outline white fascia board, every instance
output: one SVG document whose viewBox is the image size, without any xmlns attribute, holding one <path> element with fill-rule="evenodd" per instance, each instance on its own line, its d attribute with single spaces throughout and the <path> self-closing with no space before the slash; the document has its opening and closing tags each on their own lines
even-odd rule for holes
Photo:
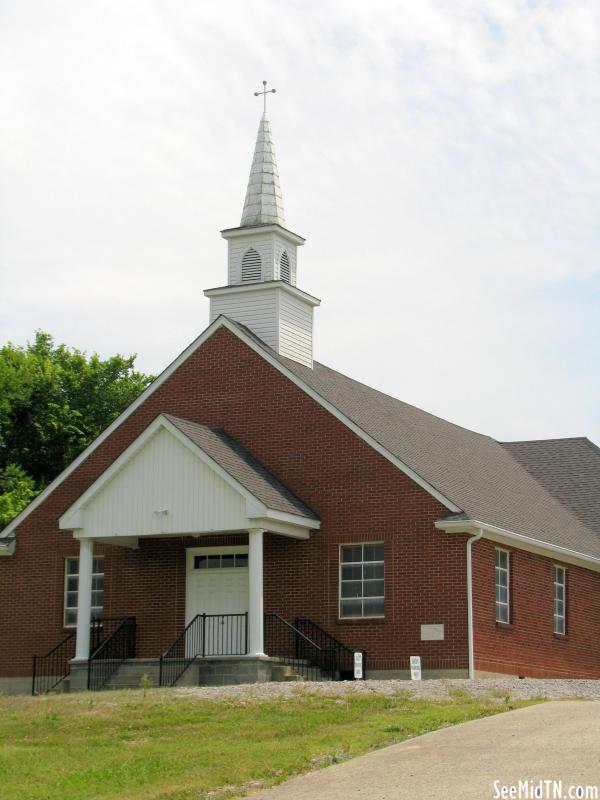
<svg viewBox="0 0 600 800">
<path fill-rule="evenodd" d="M 403 472 L 449 510 L 457 514 L 462 510 L 347 417 L 331 403 L 322 397 L 225 317 L 220 316 L 199 335 L 144 391 L 138 398 L 134 401 L 76 458 L 1 532 L 0 539 L 8 536 L 71 474 L 133 413 L 206 341 L 221 327 L 225 327 L 245 343 L 320 405 L 341 421 L 360 438 Z"/>
<path fill-rule="evenodd" d="M 87 540 L 92 540 L 96 543 L 102 544 L 106 544 L 123 547 L 130 549 L 139 549 L 139 537 L 135 536 L 122 535 L 108 536 L 88 536 L 83 532 L 78 532 L 73 535 L 76 540 L 86 539 Z"/>
<path fill-rule="evenodd" d="M 321 525 L 320 521 L 312 518 L 281 511 L 269 509 L 267 509 L 266 518 L 276 520 L 314 530 L 320 529 Z"/>
<path fill-rule="evenodd" d="M 539 540 L 532 537 L 517 533 L 473 519 L 464 520 L 439 520 L 435 522 L 435 528 L 450 533 L 463 533 L 472 534 L 482 529 L 484 533 L 484 538 L 500 543 L 509 544 L 524 550 L 548 557 L 558 558 L 563 561 L 585 567 L 594 571 L 600 571 L 600 558 L 595 557 L 557 545 Z"/>
<path fill-rule="evenodd" d="M 278 289 L 300 299 L 314 307 L 321 305 L 321 300 L 280 279 L 275 281 L 262 281 L 245 284 L 234 284 L 226 286 L 212 288 L 204 290 L 204 296 L 211 297 L 235 294 L 248 293 L 270 289 Z"/>
<path fill-rule="evenodd" d="M 234 238 L 245 237 L 255 235 L 262 235 L 266 233 L 277 233 L 283 238 L 298 246 L 303 246 L 306 240 L 288 229 L 276 224 L 267 224 L 265 225 L 233 228 L 221 230 L 221 237 L 227 240 Z"/>
<path fill-rule="evenodd" d="M 293 524 L 270 517 L 257 517 L 249 520 L 249 529 L 253 528 L 262 529 L 268 532 L 284 536 L 290 538 L 305 540 L 310 539 L 310 528 L 306 523 L 303 525 Z"/>
</svg>

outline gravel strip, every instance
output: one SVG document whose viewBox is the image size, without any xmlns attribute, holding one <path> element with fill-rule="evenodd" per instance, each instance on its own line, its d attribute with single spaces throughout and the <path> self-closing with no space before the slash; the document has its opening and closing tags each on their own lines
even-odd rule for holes
<svg viewBox="0 0 600 800">
<path fill-rule="evenodd" d="M 237 699 L 241 702 L 265 702 L 273 699 L 292 698 L 302 694 L 310 694 L 331 697 L 371 694 L 390 696 L 407 693 L 412 697 L 439 700 L 451 698 L 457 691 L 467 692 L 473 696 L 485 696 L 503 699 L 508 695 L 512 699 L 523 699 L 545 698 L 549 699 L 572 698 L 600 699 L 600 680 L 524 679 L 510 678 L 469 679 L 445 679 L 416 682 L 405 680 L 376 680 L 333 682 L 293 682 L 249 684 L 214 687 L 180 687 L 174 690 L 176 694 L 191 696 L 214 701 Z"/>
</svg>

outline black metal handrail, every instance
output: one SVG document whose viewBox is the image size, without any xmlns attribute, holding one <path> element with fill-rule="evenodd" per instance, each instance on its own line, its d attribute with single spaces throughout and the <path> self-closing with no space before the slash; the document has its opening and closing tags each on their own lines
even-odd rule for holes
<svg viewBox="0 0 600 800">
<path fill-rule="evenodd" d="M 290 666 L 306 680 L 314 681 L 321 680 L 331 680 L 335 675 L 335 664 L 333 660 L 333 651 L 322 648 L 319 644 L 275 612 L 266 612 L 265 617 L 264 634 L 265 650 L 266 654 L 279 659 Z"/>
<path fill-rule="evenodd" d="M 32 694 L 37 695 L 47 693 L 61 684 L 70 675 L 70 662 L 75 653 L 76 639 L 76 631 L 73 630 L 60 642 L 46 654 L 42 656 L 34 655 L 32 670 Z M 104 620 L 95 618 L 91 620 L 90 631 L 90 653 L 96 650 L 102 640 L 110 631 L 111 622 L 120 621 L 112 617 Z"/>
<path fill-rule="evenodd" d="M 94 691 L 102 689 L 119 667 L 126 659 L 135 658 L 136 640 L 136 617 L 123 617 L 111 634 L 107 636 L 91 654 L 88 660 L 88 689 Z"/>
<path fill-rule="evenodd" d="M 33 655 L 32 684 L 32 695 L 37 695 L 49 692 L 60 684 L 70 674 L 70 660 L 74 657 L 75 649 L 75 631 L 72 631 L 58 644 L 43 656 Z"/>
<path fill-rule="evenodd" d="M 122 621 L 124 617 L 106 617 L 102 618 L 96 618 L 92 619 L 90 633 L 90 654 L 95 652 L 102 642 L 111 635 Z"/>
<path fill-rule="evenodd" d="M 248 612 L 236 614 L 197 614 L 160 657 L 159 668 L 159 686 L 174 686 L 187 669 L 196 659 L 211 656 L 225 656 L 246 655 L 248 648 Z"/>
<path fill-rule="evenodd" d="M 202 615 L 196 615 L 160 657 L 159 666 L 159 686 L 173 686 L 198 655 L 198 640 L 202 633 L 201 625 L 202 621 Z"/>
<path fill-rule="evenodd" d="M 296 627 L 307 635 L 320 646 L 322 650 L 331 653 L 330 662 L 339 680 L 354 680 L 354 655 L 355 651 L 337 639 L 319 625 L 307 617 L 297 617 L 295 621 Z M 363 679 L 366 671 L 366 652 L 362 650 L 362 664 Z"/>
</svg>

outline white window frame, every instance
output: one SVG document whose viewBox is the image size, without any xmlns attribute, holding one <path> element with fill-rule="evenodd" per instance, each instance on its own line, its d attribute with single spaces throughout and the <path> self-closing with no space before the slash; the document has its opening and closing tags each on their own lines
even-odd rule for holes
<svg viewBox="0 0 600 800">
<path fill-rule="evenodd" d="M 63 628 L 76 628 L 76 622 L 67 622 L 67 611 L 75 611 L 75 617 L 77 616 L 79 593 L 79 556 L 67 556 L 64 562 L 64 584 L 63 607 Z M 68 578 L 77 577 L 77 606 L 68 606 L 67 601 L 68 591 L 75 591 L 73 590 L 68 590 Z M 92 572 L 92 584 L 93 586 L 93 579 L 101 576 L 104 578 L 104 556 L 94 556 L 94 562 L 98 561 L 102 561 L 102 572 Z M 104 604 L 101 606 L 92 606 L 91 611 L 92 620 L 96 617 L 101 617 L 103 612 Z M 77 573 L 69 573 L 68 568 L 69 562 L 77 562 Z M 104 599 L 104 587 L 103 589 L 103 601 Z"/>
<path fill-rule="evenodd" d="M 553 630 L 556 635 L 565 636 L 567 632 L 567 628 L 566 624 L 567 618 L 567 570 L 563 565 L 554 564 L 553 593 Z M 556 607 L 557 601 L 561 599 L 557 597 L 557 587 L 562 587 L 562 615 L 557 614 Z M 562 575 L 562 583 L 557 580 L 559 571 Z M 559 627 L 563 629 L 557 629 L 557 622 Z"/>
<path fill-rule="evenodd" d="M 187 565 L 188 571 L 195 572 L 199 569 L 195 567 L 195 557 L 199 555 L 219 555 L 219 556 L 236 554 L 249 555 L 249 545 L 241 545 L 237 546 L 224 546 L 196 547 L 186 548 L 187 558 Z M 248 565 L 241 567 L 234 566 L 235 571 L 239 572 L 244 570 L 248 571 L 249 567 Z M 228 569 L 220 566 L 219 571 Z"/>
<path fill-rule="evenodd" d="M 381 541 L 371 541 L 345 542 L 339 545 L 338 560 L 339 565 L 338 580 L 338 616 L 340 620 L 347 620 L 356 619 L 360 620 L 381 619 L 385 617 L 385 543 Z M 384 595 L 366 599 L 382 599 L 384 604 L 384 613 L 379 615 L 342 615 L 342 599 L 359 599 L 364 601 L 364 595 L 359 598 L 342 598 L 342 568 L 344 564 L 358 564 L 362 564 L 366 563 L 371 564 L 383 564 L 384 570 L 384 578 L 382 579 L 384 583 Z M 342 552 L 344 547 L 352 547 L 377 546 L 378 544 L 384 548 L 384 556 L 382 561 L 368 562 L 343 562 L 342 557 Z M 365 581 L 361 577 L 361 582 Z"/>
<path fill-rule="evenodd" d="M 502 624 L 510 624 L 511 620 L 511 556 L 510 551 L 496 547 L 495 549 L 495 596 L 499 586 L 498 577 L 498 570 L 502 571 L 506 573 L 506 582 L 507 598 L 506 602 L 500 601 L 495 597 L 495 618 L 497 623 Z M 502 567 L 498 566 L 498 553 L 502 553 L 506 555 L 506 567 Z M 499 619 L 499 607 L 506 608 L 506 619 Z"/>
</svg>

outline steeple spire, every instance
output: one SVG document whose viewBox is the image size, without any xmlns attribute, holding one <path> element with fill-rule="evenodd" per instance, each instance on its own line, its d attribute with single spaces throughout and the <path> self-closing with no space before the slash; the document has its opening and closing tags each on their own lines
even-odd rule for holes
<svg viewBox="0 0 600 800">
<path fill-rule="evenodd" d="M 241 222 L 241 227 L 249 227 L 268 224 L 277 224 L 285 228 L 285 221 L 282 198 L 276 161 L 269 120 L 265 110 L 260 121 Z"/>
<path fill-rule="evenodd" d="M 320 300 L 297 287 L 297 251 L 305 242 L 302 237 L 286 228 L 278 173 L 268 117 L 265 110 L 260 121 L 243 213 L 240 227 L 224 229 L 220 233 L 228 243 L 228 285 L 205 290 L 205 296 L 210 297 L 210 316 L 211 322 L 221 315 L 227 316 L 247 327 L 267 345 L 280 354 L 308 367 L 313 366 L 313 309 L 320 305 Z M 263 80 L 264 92 L 255 92 L 256 97 L 262 95 L 265 105 L 267 95 L 275 91 L 267 88 Z"/>
</svg>

